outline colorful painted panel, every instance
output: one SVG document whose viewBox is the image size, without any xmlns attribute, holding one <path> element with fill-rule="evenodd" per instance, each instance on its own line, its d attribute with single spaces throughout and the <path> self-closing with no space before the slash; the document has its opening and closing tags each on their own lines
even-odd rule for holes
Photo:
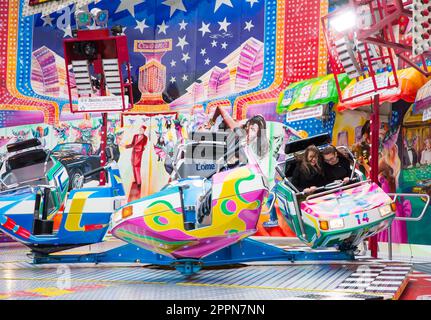
<svg viewBox="0 0 431 320">
<path fill-rule="evenodd" d="M 330 218 L 336 218 L 369 210 L 390 203 L 391 201 L 390 197 L 383 192 L 375 183 L 368 183 L 347 190 L 339 191 L 317 198 L 302 202 L 301 205 L 301 210 L 316 217 L 329 219 Z"/>
<path fill-rule="evenodd" d="M 256 226 L 260 214 L 262 202 L 267 192 L 261 175 L 257 174 L 253 167 L 247 166 L 215 174 L 212 185 L 195 178 L 186 179 L 182 182 L 186 185 L 198 185 L 198 188 L 190 187 L 180 192 L 179 187 L 174 184 L 153 195 L 131 203 L 127 206 L 133 208 L 133 216 L 122 218 L 122 211 L 117 212 L 113 218 L 113 235 L 125 241 L 155 252 L 177 258 L 202 258 L 214 252 L 256 232 Z M 185 228 L 186 219 L 190 205 L 189 200 L 198 205 L 199 195 L 205 194 L 208 187 L 211 192 L 210 222 L 201 227 L 197 222 L 195 228 Z M 194 193 L 194 197 L 187 197 L 188 192 Z M 191 212 L 195 216 L 198 212 Z M 181 205 L 184 200 L 184 207 Z"/>
</svg>

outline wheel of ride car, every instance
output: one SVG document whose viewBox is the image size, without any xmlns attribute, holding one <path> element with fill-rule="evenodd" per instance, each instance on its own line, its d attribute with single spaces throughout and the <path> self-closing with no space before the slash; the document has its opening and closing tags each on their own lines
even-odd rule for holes
<svg viewBox="0 0 431 320">
<path fill-rule="evenodd" d="M 79 169 L 72 169 L 69 175 L 70 182 L 69 185 L 69 190 L 82 188 L 83 184 L 84 178 L 82 171 Z"/>
</svg>

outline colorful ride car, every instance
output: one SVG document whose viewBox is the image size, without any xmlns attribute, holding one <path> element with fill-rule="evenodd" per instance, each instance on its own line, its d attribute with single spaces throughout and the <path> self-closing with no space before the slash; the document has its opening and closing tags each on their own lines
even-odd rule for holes
<svg viewBox="0 0 431 320">
<path fill-rule="evenodd" d="M 86 174 L 95 174 L 102 170 L 106 170 L 108 174 L 108 185 L 101 187 L 74 189 L 68 193 L 69 178 L 65 167 L 47 150 L 43 149 L 36 138 L 22 142 L 8 145 L 8 156 L 0 171 L 0 181 L 3 186 L 3 190 L 0 194 L 0 230 L 14 239 L 31 248 L 33 252 L 44 253 L 50 253 L 87 244 L 92 244 L 102 241 L 109 227 L 111 215 L 125 200 L 125 194 L 122 184 L 120 174 L 115 162 L 105 167 L 98 168 Z M 58 227 L 54 228 L 54 218 L 58 218 Z"/>
<path fill-rule="evenodd" d="M 335 181 L 323 187 L 318 188 L 313 194 L 303 194 L 291 181 L 291 176 L 298 162 L 297 158 L 301 155 L 307 146 L 314 145 L 321 150 L 328 145 L 329 136 L 324 134 L 286 144 L 286 152 L 287 160 L 280 163 L 277 170 L 282 179 L 277 185 L 275 191 L 277 202 L 289 226 L 301 240 L 313 249 L 320 248 L 334 247 L 342 251 L 353 250 L 366 238 L 386 229 L 391 223 L 395 216 L 396 207 L 391 197 L 384 192 L 377 184 L 365 179 L 363 175 L 356 167 L 356 161 L 348 149 L 343 147 L 338 147 L 339 151 L 347 155 L 350 159 L 353 170 L 348 185 L 340 181 Z"/>
<path fill-rule="evenodd" d="M 231 158 L 237 158 L 242 159 L 233 170 L 226 167 L 217 169 L 212 176 L 197 176 L 174 180 L 160 191 L 126 205 L 114 214 L 112 220 L 112 233 L 115 237 L 144 249 L 164 255 L 174 259 L 201 259 L 217 251 L 234 244 L 256 232 L 257 224 L 262 207 L 262 203 L 268 192 L 267 182 L 258 165 L 253 161 L 252 156 L 238 155 L 234 148 L 224 156 L 229 164 Z M 245 158 L 249 161 L 242 162 Z"/>
</svg>

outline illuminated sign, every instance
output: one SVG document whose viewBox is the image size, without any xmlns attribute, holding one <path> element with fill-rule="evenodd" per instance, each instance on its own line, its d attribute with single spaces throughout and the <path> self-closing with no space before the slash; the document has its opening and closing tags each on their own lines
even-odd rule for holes
<svg viewBox="0 0 431 320">
<path fill-rule="evenodd" d="M 29 5 L 32 6 L 40 5 L 41 4 L 54 1 L 55 0 L 29 0 Z"/>
</svg>

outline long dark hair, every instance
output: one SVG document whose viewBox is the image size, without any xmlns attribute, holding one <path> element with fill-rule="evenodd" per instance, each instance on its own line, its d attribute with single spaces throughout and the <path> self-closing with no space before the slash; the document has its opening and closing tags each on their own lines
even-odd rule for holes
<svg viewBox="0 0 431 320">
<path fill-rule="evenodd" d="M 255 150 L 256 154 L 260 157 L 264 157 L 267 153 L 269 150 L 269 143 L 266 134 L 266 122 L 263 116 L 261 115 L 256 115 L 249 119 L 244 126 L 244 128 L 248 134 L 249 127 L 252 125 L 257 124 L 259 128 L 257 135 L 256 144 L 257 150 Z"/>
<path fill-rule="evenodd" d="M 303 174 L 308 175 L 309 175 L 314 171 L 320 174 L 323 174 L 321 156 L 319 150 L 316 146 L 312 145 L 310 145 L 305 149 L 300 165 L 300 170 Z M 314 152 L 317 158 L 317 163 L 316 167 L 314 167 L 309 163 L 308 159 L 308 155 L 310 152 Z"/>
</svg>

